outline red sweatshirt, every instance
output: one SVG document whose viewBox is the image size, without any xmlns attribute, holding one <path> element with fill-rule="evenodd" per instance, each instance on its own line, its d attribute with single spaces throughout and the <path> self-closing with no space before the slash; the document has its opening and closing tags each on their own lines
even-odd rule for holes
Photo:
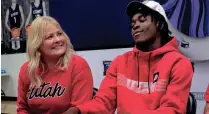
<svg viewBox="0 0 209 114">
<path fill-rule="evenodd" d="M 118 114 L 185 114 L 193 74 L 192 66 L 190 62 L 187 58 L 180 54 L 176 42 L 176 38 L 173 38 L 172 40 L 162 47 L 153 51 L 149 52 L 142 52 L 135 48 L 131 51 L 117 57 L 112 62 L 109 68 L 108 68 L 106 76 L 102 82 L 100 86 L 99 90 L 93 100 L 77 106 L 80 110 L 82 114 L 90 113 L 93 114 L 113 114 L 117 107 Z"/>
<path fill-rule="evenodd" d="M 206 102 L 208 102 L 209 104 L 209 83 L 205 94 L 205 98 Z"/>
<path fill-rule="evenodd" d="M 19 75 L 18 84 L 18 93 L 17 106 L 18 106 L 17 110 L 17 114 L 59 114 L 63 113 L 69 108 L 85 102 L 91 99 L 92 99 L 93 89 L 93 80 L 91 72 L 89 67 L 86 61 L 82 58 L 76 55 L 73 55 L 72 58 L 71 62 L 69 66 L 66 71 L 61 71 L 56 68 L 55 68 L 41 77 L 42 78 L 44 82 L 42 86 L 40 88 L 36 89 L 33 88 L 29 89 L 30 82 L 28 76 L 26 72 L 26 67 L 27 69 L 28 62 L 24 64 L 21 68 Z"/>
</svg>

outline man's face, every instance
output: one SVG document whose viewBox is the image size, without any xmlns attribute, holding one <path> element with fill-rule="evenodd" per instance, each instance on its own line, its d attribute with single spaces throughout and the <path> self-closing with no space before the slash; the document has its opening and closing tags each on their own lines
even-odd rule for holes
<svg viewBox="0 0 209 114">
<path fill-rule="evenodd" d="M 158 31 L 157 30 L 157 26 L 155 20 L 150 16 L 152 15 L 148 15 L 146 16 L 140 13 L 135 14 L 132 18 L 131 22 L 132 30 L 132 35 L 135 42 L 136 43 L 140 44 L 141 43 L 142 43 L 152 40 L 156 35 Z"/>
</svg>

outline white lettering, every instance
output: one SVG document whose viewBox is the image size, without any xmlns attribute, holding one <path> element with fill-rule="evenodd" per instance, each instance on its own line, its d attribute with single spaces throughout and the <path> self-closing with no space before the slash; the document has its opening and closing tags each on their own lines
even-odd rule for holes
<svg viewBox="0 0 209 114">
<path fill-rule="evenodd" d="M 15 12 L 11 14 L 11 17 L 17 16 L 18 14 L 18 12 Z"/>
<path fill-rule="evenodd" d="M 148 88 L 148 82 L 144 82 L 132 80 L 123 75 L 119 73 L 117 75 L 117 84 L 125 87 L 137 93 L 145 94 L 149 93 L 149 88 L 150 86 L 150 91 L 151 93 L 155 91 L 166 91 L 167 86 L 168 84 L 168 80 L 164 79 L 160 79 L 155 83 L 149 82 L 149 86 L 150 85 Z"/>
<path fill-rule="evenodd" d="M 42 9 L 38 9 L 40 10 L 35 10 L 34 9 L 33 14 L 40 14 L 42 11 Z"/>
</svg>

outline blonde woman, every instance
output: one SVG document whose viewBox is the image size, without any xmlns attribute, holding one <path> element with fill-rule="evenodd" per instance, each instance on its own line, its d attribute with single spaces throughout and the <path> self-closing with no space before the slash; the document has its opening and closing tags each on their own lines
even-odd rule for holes
<svg viewBox="0 0 209 114">
<path fill-rule="evenodd" d="M 27 43 L 27 53 L 29 61 L 23 64 L 20 70 L 18 82 L 18 87 L 17 114 L 26 114 L 30 113 L 37 114 L 58 114 L 63 113 L 71 107 L 85 102 L 92 98 L 93 88 L 93 81 L 91 72 L 89 67 L 86 61 L 82 58 L 74 54 L 73 47 L 66 33 L 62 29 L 57 21 L 51 17 L 47 16 L 43 16 L 41 17 L 37 17 L 32 23 L 30 27 L 29 37 Z"/>
</svg>

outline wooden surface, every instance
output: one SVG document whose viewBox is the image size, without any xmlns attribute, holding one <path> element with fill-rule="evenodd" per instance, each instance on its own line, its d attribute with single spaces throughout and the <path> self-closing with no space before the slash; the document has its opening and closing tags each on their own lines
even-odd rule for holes
<svg viewBox="0 0 209 114">
<path fill-rule="evenodd" d="M 1 113 L 13 114 L 17 114 L 16 107 L 16 102 L 14 101 L 2 101 L 1 104 Z"/>
</svg>

